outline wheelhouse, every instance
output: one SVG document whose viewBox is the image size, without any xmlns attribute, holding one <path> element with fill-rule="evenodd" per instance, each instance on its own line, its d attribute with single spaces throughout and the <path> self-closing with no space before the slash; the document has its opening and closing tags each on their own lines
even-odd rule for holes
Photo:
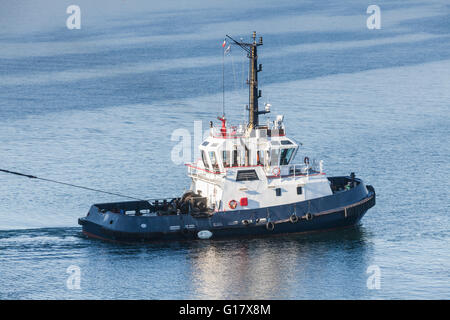
<svg viewBox="0 0 450 320">
<path fill-rule="evenodd" d="M 248 135 L 241 131 L 236 131 L 232 128 L 221 129 L 221 133 L 217 135 L 218 128 L 211 128 L 210 136 L 199 146 L 201 158 L 201 161 L 196 164 L 206 171 L 212 173 L 225 173 L 228 169 L 241 167 L 260 166 L 266 169 L 277 167 L 281 167 L 289 165 L 294 158 L 299 148 L 298 144 L 284 135 L 284 127 L 282 136 L 278 133 L 281 131 L 273 128 L 269 129 L 267 125 L 263 127 L 254 129 Z"/>
</svg>

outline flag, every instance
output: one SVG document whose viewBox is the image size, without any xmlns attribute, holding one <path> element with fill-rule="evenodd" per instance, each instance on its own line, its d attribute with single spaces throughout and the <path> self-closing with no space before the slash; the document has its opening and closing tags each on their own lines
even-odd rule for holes
<svg viewBox="0 0 450 320">
<path fill-rule="evenodd" d="M 223 49 L 226 45 L 226 40 L 224 40 L 222 44 Z"/>
</svg>

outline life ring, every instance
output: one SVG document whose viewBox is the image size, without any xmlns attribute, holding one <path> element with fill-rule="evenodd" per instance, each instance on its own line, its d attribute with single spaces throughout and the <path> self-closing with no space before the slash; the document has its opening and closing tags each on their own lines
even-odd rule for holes
<svg viewBox="0 0 450 320">
<path fill-rule="evenodd" d="M 281 172 L 279 167 L 274 167 L 272 171 L 273 175 L 275 176 L 279 176 Z"/>
<path fill-rule="evenodd" d="M 295 213 L 291 215 L 290 218 L 289 217 L 291 223 L 295 223 L 299 221 L 297 220 L 299 220 L 297 215 Z"/>
<path fill-rule="evenodd" d="M 237 206 L 237 201 L 233 200 L 229 201 L 229 206 L 231 209 L 235 209 Z"/>
<path fill-rule="evenodd" d="M 310 161 L 309 157 L 306 156 L 304 159 L 304 163 L 307 165 L 309 165 Z"/>
<path fill-rule="evenodd" d="M 266 227 L 267 230 L 269 231 L 273 231 L 275 226 L 273 222 L 267 222 Z"/>
</svg>

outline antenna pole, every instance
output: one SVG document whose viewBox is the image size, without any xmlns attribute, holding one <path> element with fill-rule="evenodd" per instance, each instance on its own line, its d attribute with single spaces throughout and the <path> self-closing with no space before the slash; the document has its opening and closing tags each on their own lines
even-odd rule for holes
<svg viewBox="0 0 450 320">
<path fill-rule="evenodd" d="M 257 73 L 262 71 L 262 65 L 258 66 L 257 57 L 257 47 L 263 45 L 262 37 L 259 38 L 259 42 L 256 42 L 256 33 L 254 30 L 252 37 L 252 43 L 239 42 L 227 35 L 228 38 L 232 40 L 235 45 L 237 45 L 247 52 L 247 57 L 250 59 L 249 64 L 249 75 L 250 79 L 248 79 L 249 89 L 249 119 L 248 128 L 255 128 L 259 126 L 259 115 L 267 113 L 270 111 L 258 111 L 258 100 L 261 96 L 261 92 L 258 88 L 258 78 Z"/>
<path fill-rule="evenodd" d="M 250 62 L 250 66 L 249 64 L 250 69 L 249 90 L 249 126 L 255 128 L 259 125 L 258 112 L 258 88 L 257 65 L 257 53 L 256 36 L 256 32 L 253 32 L 253 42 L 251 47 Z"/>
<path fill-rule="evenodd" d="M 225 50 L 223 50 L 225 48 L 222 48 L 223 58 L 222 61 L 222 81 L 223 101 L 223 108 L 222 117 L 225 117 L 225 93 L 224 78 L 225 80 L 224 73 L 224 62 Z"/>
</svg>

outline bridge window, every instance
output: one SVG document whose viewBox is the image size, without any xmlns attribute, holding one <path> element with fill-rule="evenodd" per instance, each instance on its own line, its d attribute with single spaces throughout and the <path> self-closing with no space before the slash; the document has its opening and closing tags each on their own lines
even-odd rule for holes
<svg viewBox="0 0 450 320">
<path fill-rule="evenodd" d="M 212 151 L 209 152 L 211 163 L 213 166 L 217 165 L 217 160 L 214 152 Z"/>
<path fill-rule="evenodd" d="M 238 159 L 238 152 L 237 150 L 233 150 L 232 153 L 233 160 L 232 165 L 234 167 L 235 167 L 239 166 Z"/>
<path fill-rule="evenodd" d="M 213 170 L 217 172 L 219 171 L 219 166 L 217 160 L 217 158 L 215 152 L 211 151 L 210 150 L 209 154 L 212 166 L 213 166 Z"/>
<path fill-rule="evenodd" d="M 231 163 L 230 151 L 223 151 L 222 153 L 223 159 L 223 163 L 224 167 L 230 167 Z"/>
<path fill-rule="evenodd" d="M 209 167 L 207 163 L 205 152 L 202 150 L 201 149 L 201 153 L 202 161 L 203 163 L 205 168 L 208 168 Z"/>
<path fill-rule="evenodd" d="M 290 159 L 293 153 L 294 149 L 295 148 L 285 148 L 287 149 L 282 149 L 281 153 L 280 164 L 281 165 L 288 165 L 291 159 Z"/>
<path fill-rule="evenodd" d="M 251 165 L 250 160 L 251 159 L 249 147 L 248 149 L 246 145 L 245 147 L 245 160 L 244 165 L 247 166 Z"/>
<path fill-rule="evenodd" d="M 279 160 L 279 149 L 273 149 L 271 150 L 271 154 L 270 165 L 273 166 L 278 166 Z"/>
<path fill-rule="evenodd" d="M 257 152 L 257 165 L 265 165 L 266 162 L 264 156 L 264 151 L 260 151 L 262 150 L 258 151 Z"/>
</svg>

